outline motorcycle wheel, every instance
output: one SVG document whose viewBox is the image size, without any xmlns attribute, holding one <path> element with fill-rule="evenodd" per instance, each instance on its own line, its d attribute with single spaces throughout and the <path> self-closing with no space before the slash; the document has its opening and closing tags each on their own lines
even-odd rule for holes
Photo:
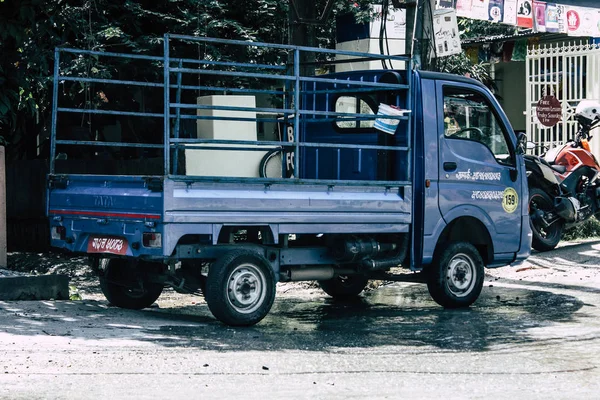
<svg viewBox="0 0 600 400">
<path fill-rule="evenodd" d="M 542 222 L 538 211 L 544 212 L 551 211 L 554 207 L 553 199 L 545 192 L 538 188 L 530 188 L 529 193 L 529 206 L 530 224 L 532 231 L 532 247 L 541 252 L 548 251 L 554 249 L 561 240 L 562 233 L 564 226 L 563 220 L 558 220 L 546 227 Z"/>
</svg>

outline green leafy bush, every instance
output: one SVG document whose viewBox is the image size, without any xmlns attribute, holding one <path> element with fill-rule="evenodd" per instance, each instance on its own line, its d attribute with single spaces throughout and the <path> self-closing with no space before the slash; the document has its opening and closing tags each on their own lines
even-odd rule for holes
<svg viewBox="0 0 600 400">
<path fill-rule="evenodd" d="M 571 228 L 566 230 L 563 234 L 562 240 L 566 240 L 567 241 L 572 240 L 589 238 L 596 237 L 600 237 L 600 222 L 596 218 L 592 218 L 580 225 Z"/>
</svg>

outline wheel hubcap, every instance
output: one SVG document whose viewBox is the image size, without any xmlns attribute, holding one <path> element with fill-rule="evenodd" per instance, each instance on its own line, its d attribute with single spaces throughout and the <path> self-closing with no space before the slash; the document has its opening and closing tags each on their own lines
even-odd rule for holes
<svg viewBox="0 0 600 400">
<path fill-rule="evenodd" d="M 229 304 L 238 312 L 246 314 L 254 312 L 260 307 L 266 296 L 266 277 L 259 268 L 252 264 L 243 264 L 236 267 L 230 275 L 227 287 Z"/>
<path fill-rule="evenodd" d="M 446 281 L 450 292 L 458 297 L 463 297 L 469 294 L 475 286 L 475 277 L 476 275 L 473 260 L 468 256 L 464 254 L 458 254 L 452 258 L 448 265 L 446 273 Z"/>
</svg>

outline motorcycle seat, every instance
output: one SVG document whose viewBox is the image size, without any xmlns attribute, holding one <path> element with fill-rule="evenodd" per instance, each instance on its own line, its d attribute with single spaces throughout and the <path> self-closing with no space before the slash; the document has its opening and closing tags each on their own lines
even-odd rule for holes
<svg viewBox="0 0 600 400">
<path fill-rule="evenodd" d="M 561 174 L 564 174 L 566 171 L 566 166 L 557 164 L 550 163 L 546 160 L 545 159 L 540 157 L 539 159 L 541 163 L 546 165 L 555 171 Z"/>
</svg>

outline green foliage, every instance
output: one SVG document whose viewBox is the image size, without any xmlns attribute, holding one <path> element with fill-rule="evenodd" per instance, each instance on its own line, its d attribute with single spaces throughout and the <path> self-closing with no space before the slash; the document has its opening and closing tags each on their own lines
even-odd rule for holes
<svg viewBox="0 0 600 400">
<path fill-rule="evenodd" d="M 562 240 L 568 241 L 587 238 L 600 237 L 600 222 L 596 218 L 592 218 L 581 224 L 581 225 L 565 230 L 562 237 Z"/>
<path fill-rule="evenodd" d="M 76 286 L 70 285 L 69 286 L 69 300 L 74 301 L 78 301 L 82 300 L 82 297 L 79 292 Z"/>
<path fill-rule="evenodd" d="M 24 0 L 7 2 L 0 1 L 0 126 L 0 134 L 10 142 L 13 158 L 35 153 L 36 134 L 44 131 L 48 132 L 50 123 L 54 47 L 59 46 L 75 47 L 99 51 L 126 52 L 157 55 L 162 53 L 162 36 L 167 32 L 181 34 L 284 43 L 287 39 L 287 1 L 270 0 L 72 0 Z M 134 61 L 106 62 L 105 58 L 81 57 L 71 58 L 64 56 L 64 73 L 68 75 L 157 81 L 156 72 L 144 68 Z M 78 86 L 65 86 L 59 95 L 69 97 L 75 106 L 97 107 L 109 101 L 118 108 L 132 102 L 132 93 L 118 93 L 101 90 L 100 85 L 87 84 Z M 207 46 L 202 50 L 206 55 L 225 60 L 277 60 L 279 56 L 274 51 L 254 49 L 249 53 L 221 53 L 213 47 Z M 90 124 L 89 118 L 78 123 L 84 127 Z"/>
<path fill-rule="evenodd" d="M 493 89 L 495 86 L 493 80 L 489 72 L 488 63 L 481 63 L 475 64 L 463 53 L 455 55 L 437 59 L 437 67 L 438 71 L 470 77 L 478 80 L 488 87 Z"/>
<path fill-rule="evenodd" d="M 481 38 L 483 39 L 498 35 L 509 36 L 516 34 L 518 30 L 515 26 L 500 24 L 488 21 L 478 20 L 466 18 L 458 18 L 459 31 L 461 39 L 477 39 Z"/>
</svg>

